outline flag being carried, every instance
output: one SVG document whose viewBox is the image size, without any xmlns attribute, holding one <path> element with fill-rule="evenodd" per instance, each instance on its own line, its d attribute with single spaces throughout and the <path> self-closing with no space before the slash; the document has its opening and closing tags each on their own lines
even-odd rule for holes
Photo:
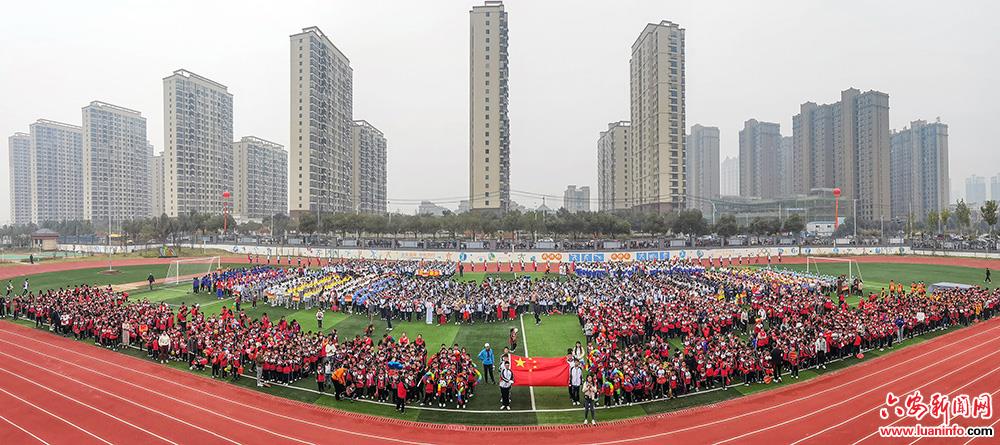
<svg viewBox="0 0 1000 445">
<path fill-rule="evenodd" d="M 550 386 L 563 387 L 568 384 L 569 376 L 569 365 L 565 357 L 551 358 L 545 358 L 523 357 L 510 354 L 510 368 L 514 378 L 514 386 Z"/>
</svg>

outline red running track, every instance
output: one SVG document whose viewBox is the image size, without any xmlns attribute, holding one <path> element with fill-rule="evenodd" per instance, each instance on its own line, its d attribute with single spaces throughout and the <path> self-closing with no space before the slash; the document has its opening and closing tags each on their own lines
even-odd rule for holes
<svg viewBox="0 0 1000 445">
<path fill-rule="evenodd" d="M 975 394 L 1000 391 L 1000 319 L 994 319 L 802 383 L 704 407 L 592 426 L 484 427 L 425 424 L 357 414 L 302 403 L 246 389 L 9 322 L 0 322 L 0 443 L 86 444 L 91 443 L 297 443 L 301 444 L 346 443 L 562 443 L 594 444 L 627 443 L 853 443 L 857 441 L 908 443 L 912 440 L 890 441 L 870 436 L 879 425 L 890 424 L 877 415 L 887 391 L 901 394 L 913 391 Z"/>
</svg>

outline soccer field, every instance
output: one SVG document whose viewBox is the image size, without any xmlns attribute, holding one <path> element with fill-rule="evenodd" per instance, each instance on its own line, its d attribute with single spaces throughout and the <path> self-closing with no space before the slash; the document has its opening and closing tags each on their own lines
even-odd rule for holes
<svg viewBox="0 0 1000 445">
<path fill-rule="evenodd" d="M 391 406 L 362 400 L 357 402 L 337 401 L 330 395 L 322 395 L 313 391 L 315 384 L 311 379 L 303 379 L 288 387 L 274 386 L 262 390 L 276 395 L 351 411 L 419 421 L 493 425 L 514 424 L 526 425 L 578 422 L 582 415 L 581 409 L 570 406 L 566 387 L 538 388 L 514 387 L 512 394 L 512 411 L 498 412 L 499 390 L 494 384 L 481 384 L 465 410 L 446 408 L 413 406 L 402 416 Z M 398 337 L 404 333 L 412 339 L 421 334 L 426 341 L 430 352 L 436 352 L 440 345 L 460 344 L 474 357 L 487 341 L 499 352 L 506 345 L 509 330 L 514 326 L 524 332 L 516 353 L 530 356 L 561 357 L 577 341 L 584 341 L 582 330 L 575 314 L 543 316 L 541 325 L 535 326 L 532 315 L 526 314 L 523 319 L 498 323 L 427 325 L 418 313 L 412 322 L 394 320 L 392 335 Z M 211 294 L 193 294 L 188 282 L 175 286 L 163 286 L 167 265 L 121 267 L 119 274 L 103 275 L 100 268 L 33 275 L 31 281 L 33 290 L 72 286 L 83 283 L 98 284 L 118 284 L 142 282 L 150 272 L 158 279 L 153 291 L 138 289 L 129 292 L 131 298 L 173 303 L 200 304 L 206 313 L 216 314 L 225 306 L 232 307 L 232 300 L 218 300 Z M 888 285 L 890 278 L 907 282 L 921 280 L 930 283 L 942 281 L 982 284 L 983 270 L 960 267 L 878 263 L 865 263 L 861 265 L 866 291 L 875 292 Z M 740 386 L 704 392 L 668 401 L 658 401 L 598 410 L 598 419 L 605 420 L 633 417 L 674 410 L 688 406 L 712 403 L 788 384 Z M 385 321 L 367 316 L 326 312 L 323 331 L 336 329 L 341 339 L 362 335 L 367 325 L 374 324 L 376 339 L 385 333 Z M 242 307 L 252 319 L 267 313 L 271 319 L 297 320 L 305 331 L 316 330 L 315 309 L 294 310 L 260 304 L 255 309 L 246 304 Z M 821 263 L 820 273 L 832 275 L 846 273 L 846 264 Z M 854 363 L 854 359 L 834 363 L 818 373 L 831 372 Z M 466 273 L 462 280 L 481 281 L 485 274 Z M 817 376 L 817 370 L 806 370 L 801 373 L 801 381 Z M 245 378 L 236 383 L 256 390 L 254 380 Z M 930 337 L 926 336 L 905 341 L 904 345 L 919 343 Z M 788 269 L 805 270 L 805 265 L 788 265 Z M 170 366 L 187 370 L 186 365 L 174 362 Z M 14 278 L 14 287 L 19 290 L 20 278 Z M 871 351 L 867 356 L 874 357 L 885 353 Z M 555 274 L 548 279 L 565 279 Z M 137 356 L 144 355 L 138 351 L 129 351 Z M 532 274 L 535 279 L 542 278 L 541 274 Z"/>
</svg>

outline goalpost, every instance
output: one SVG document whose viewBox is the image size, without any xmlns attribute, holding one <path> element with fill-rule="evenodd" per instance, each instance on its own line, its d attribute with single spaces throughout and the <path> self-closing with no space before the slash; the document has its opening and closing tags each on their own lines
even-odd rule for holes
<svg viewBox="0 0 1000 445">
<path fill-rule="evenodd" d="M 846 258 L 824 257 L 819 257 L 807 256 L 806 269 L 806 274 L 820 274 L 819 262 L 843 263 L 847 264 L 847 275 L 850 282 L 852 282 L 855 276 L 863 281 L 863 277 L 861 273 L 860 266 L 856 260 Z M 840 273 L 835 273 L 834 275 L 840 275 Z"/>
<path fill-rule="evenodd" d="M 185 281 L 189 281 L 192 277 L 205 275 L 220 269 L 221 265 L 220 257 L 216 257 L 194 258 L 175 260 L 171 262 L 166 275 L 165 280 L 168 285 L 175 285 Z"/>
</svg>

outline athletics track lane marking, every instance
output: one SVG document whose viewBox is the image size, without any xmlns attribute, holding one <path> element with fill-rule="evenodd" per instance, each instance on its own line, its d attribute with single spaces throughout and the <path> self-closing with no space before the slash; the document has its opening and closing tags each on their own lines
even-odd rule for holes
<svg viewBox="0 0 1000 445">
<path fill-rule="evenodd" d="M 827 405 L 820 409 L 774 424 L 717 442 L 716 444 L 725 443 L 762 432 L 770 430 L 774 428 L 798 421 L 840 405 L 884 387 L 932 367 L 945 361 L 952 360 L 957 354 L 951 356 L 906 374 L 835 403 Z M 843 425 L 850 421 L 868 412 L 875 410 L 879 407 L 878 406 L 833 426 L 827 428 L 797 441 L 792 444 L 793 445 L 801 442 L 801 441 Z M 1000 352 L 1000 348 L 992 353 L 982 356 L 978 359 L 950 372 L 957 372 L 996 354 Z M 994 338 L 962 351 L 964 353 L 972 349 L 977 348 L 1000 338 Z M 941 376 L 931 381 L 920 385 L 918 388 L 925 384 L 935 382 L 950 375 L 950 373 Z M 903 392 L 908 393 L 912 391 Z"/>
<path fill-rule="evenodd" d="M 113 445 L 113 444 L 89 431 L 42 408 L 20 397 L 9 392 L 0 387 L 0 391 L 32 407 L 77 429 L 102 442 L 109 445 Z"/>
<path fill-rule="evenodd" d="M 46 445 L 50 445 L 49 443 L 17 424 L 11 421 L 4 416 L 0 415 L 0 420 L 2 420 L 13 426 L 28 435 L 32 437 L 41 443 Z"/>
<path fill-rule="evenodd" d="M 132 427 L 149 435 L 157 438 L 165 442 L 175 445 L 179 444 L 116 416 L 86 403 L 46 387 L 32 380 L 11 371 L 1 366 L 0 371 L 5 372 L 15 377 L 54 394 L 77 403 L 78 404 Z"/>
<path fill-rule="evenodd" d="M 529 357 L 527 342 L 526 337 L 526 332 L 524 326 L 523 319 L 524 313 L 519 316 L 521 330 L 524 349 L 524 356 Z M 531 401 L 531 405 L 532 411 L 536 411 L 536 405 L 534 393 L 533 386 L 529 386 L 529 392 Z"/>
<path fill-rule="evenodd" d="M 148 377 L 176 386 L 180 386 L 187 390 L 242 407 L 284 419 L 289 420 L 332 431 L 367 438 L 416 445 L 432 445 L 427 443 L 376 435 L 329 426 L 267 410 L 191 387 L 187 387 L 177 382 L 150 373 L 146 373 L 103 359 L 49 343 L 38 339 L 19 334 L 9 330 L 0 330 L 1 332 L 20 337 L 53 348 L 63 350 L 82 357 L 104 363 L 122 369 L 138 373 L 143 376 Z M 235 390 L 244 391 L 246 395 L 264 396 L 288 403 L 294 403 L 295 401 L 251 390 L 233 385 Z M 133 360 L 138 360 L 143 363 L 161 367 L 176 372 L 183 372 L 128 356 L 121 356 Z M 96 373 L 114 380 L 124 382 L 125 381 L 100 372 L 91 370 Z M 246 425 L 284 437 L 280 434 L 248 424 Z M 190 378 L 203 379 L 207 378 L 191 374 Z M 61 360 L 49 354 L 39 353 L 54 359 Z M 289 440 L 293 440 L 298 442 L 309 443 L 304 441 L 288 437 Z M 301 403 L 306 407 L 310 404 Z M 341 410 L 331 409 L 335 411 Z"/>
<path fill-rule="evenodd" d="M 589 443 L 585 445 L 602 445 L 624 443 L 646 440 L 716 425 L 768 411 L 801 401 L 810 399 L 856 382 L 869 379 L 873 376 L 913 361 L 927 355 L 952 346 L 952 343 L 947 343 L 932 350 L 926 351 L 920 354 L 885 368 L 881 368 L 872 373 L 808 395 L 763 408 L 733 416 L 713 421 L 648 435 L 644 436 L 607 441 Z M 958 340 L 967 340 L 997 330 L 1000 326 L 996 326 Z M 958 333 L 966 334 L 970 332 L 961 330 L 950 333 L 945 336 L 936 338 L 929 341 L 942 341 Z M 840 370 L 845 371 L 852 370 L 853 366 Z M 893 355 L 879 357 L 892 359 Z M 900 351 L 895 354 L 899 354 L 906 351 Z M 767 392 L 757 393 L 767 395 Z"/>
<path fill-rule="evenodd" d="M 231 443 L 239 445 L 239 443 L 233 440 L 201 427 L 190 423 L 178 418 L 135 402 L 124 397 L 109 392 L 84 382 L 77 378 L 74 383 L 81 384 L 87 387 L 151 412 L 202 431 Z M 0 355 L 6 356 L 32 367 L 34 367 L 46 372 L 60 376 L 61 374 L 44 367 L 0 351 Z M 161 395 L 154 391 L 138 387 L 154 394 Z M 84 368 L 82 369 L 86 371 L 94 371 Z M 30 353 L 35 351 L 28 350 Z M 4 339 L 0 341 L 6 342 Z M 47 358 L 53 359 L 51 356 Z M 168 395 L 164 397 L 170 398 Z M 122 381 L 126 383 L 131 384 L 131 383 Z M 171 398 L 173 400 L 178 401 L 178 400 Z M 64 363 L 71 364 L 69 362 Z"/>
</svg>

